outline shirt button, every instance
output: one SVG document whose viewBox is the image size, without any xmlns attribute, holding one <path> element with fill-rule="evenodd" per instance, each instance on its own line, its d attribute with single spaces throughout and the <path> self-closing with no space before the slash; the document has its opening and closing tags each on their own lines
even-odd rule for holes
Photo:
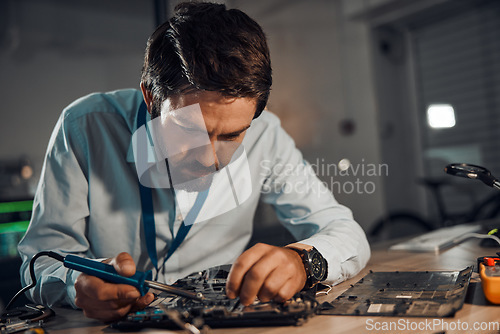
<svg viewBox="0 0 500 334">
<path fill-rule="evenodd" d="M 176 221 L 180 221 L 183 220 L 182 214 L 178 214 L 176 217 Z"/>
</svg>

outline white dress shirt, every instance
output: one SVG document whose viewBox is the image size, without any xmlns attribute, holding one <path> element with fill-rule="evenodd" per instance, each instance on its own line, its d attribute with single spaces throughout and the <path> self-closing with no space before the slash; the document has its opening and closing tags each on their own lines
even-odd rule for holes
<svg viewBox="0 0 500 334">
<path fill-rule="evenodd" d="M 131 149 L 132 135 L 136 130 L 136 119 L 142 99 L 141 91 L 130 89 L 104 93 L 95 93 L 77 100 L 65 109 L 57 123 L 50 139 L 42 172 L 35 198 L 31 223 L 18 248 L 23 260 L 21 276 L 23 286 L 30 284 L 29 259 L 41 250 L 50 250 L 64 254 L 69 253 L 96 259 L 113 257 L 122 252 L 130 253 L 140 271 L 155 270 L 147 253 L 142 220 L 138 178 Z M 159 272 L 159 280 L 170 283 L 193 272 L 218 265 L 233 263 L 245 249 L 253 231 L 253 218 L 259 199 L 274 206 L 279 220 L 300 243 L 314 246 L 328 261 L 328 282 L 338 283 L 358 273 L 366 264 L 370 256 L 370 250 L 364 232 L 354 220 L 350 210 L 339 204 L 315 175 L 291 139 L 280 126 L 279 118 L 264 110 L 247 131 L 243 143 L 247 156 L 252 190 L 247 200 L 235 208 L 215 217 L 193 225 L 186 238 Z M 37 286 L 29 291 L 32 300 L 51 306 L 60 303 L 74 306 L 75 289 L 73 284 L 80 273 L 66 268 L 61 263 L 43 256 L 37 260 L 35 267 Z M 179 207 L 192 204 L 180 203 L 176 206 L 171 190 L 164 188 L 152 188 L 158 262 L 162 262 L 183 218 L 177 212 L 188 209 Z M 177 199 L 190 197 L 184 193 Z"/>
</svg>

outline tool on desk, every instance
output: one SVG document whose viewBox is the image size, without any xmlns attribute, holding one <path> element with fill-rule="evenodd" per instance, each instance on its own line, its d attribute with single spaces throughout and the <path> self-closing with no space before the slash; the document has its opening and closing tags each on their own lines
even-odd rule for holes
<svg viewBox="0 0 500 334">
<path fill-rule="evenodd" d="M 132 277 L 126 277 L 118 274 L 112 265 L 90 259 L 69 254 L 64 257 L 63 263 L 65 267 L 79 271 L 90 275 L 95 276 L 112 283 L 132 285 L 138 289 L 143 296 L 147 292 L 148 288 L 151 288 L 172 294 L 196 300 L 203 301 L 205 298 L 201 292 L 196 293 L 151 280 L 152 276 L 151 271 L 143 272 L 137 271 Z"/>
<path fill-rule="evenodd" d="M 36 278 L 34 270 L 34 264 L 37 259 L 42 256 L 48 256 L 63 263 L 65 267 L 98 277 L 112 283 L 132 285 L 138 289 L 143 296 L 150 288 L 195 300 L 201 301 L 205 300 L 204 294 L 189 291 L 155 281 L 151 281 L 152 275 L 151 271 L 143 272 L 137 271 L 132 277 L 126 277 L 118 274 L 112 265 L 97 261 L 69 254 L 65 256 L 59 254 L 51 251 L 43 251 L 38 253 L 31 259 L 29 264 L 32 283 L 22 289 L 10 300 L 5 309 L 7 310 L 15 301 L 23 293 L 36 286 Z"/>
<path fill-rule="evenodd" d="M 0 334 L 27 333 L 29 331 L 33 333 L 46 333 L 42 327 L 47 320 L 55 315 L 54 311 L 44 305 L 30 304 L 26 304 L 26 305 L 3 312 L 0 317 Z"/>
<path fill-rule="evenodd" d="M 444 169 L 445 172 L 451 175 L 472 179 L 476 179 L 481 180 L 485 184 L 489 186 L 500 190 L 500 181 L 487 169 L 481 166 L 471 164 L 461 163 L 454 163 L 447 165 Z M 483 238 L 490 238 L 494 240 L 500 244 L 500 240 L 496 234 L 498 233 L 498 228 L 494 228 Z"/>
<path fill-rule="evenodd" d="M 483 291 L 486 297 L 491 303 L 500 304 L 500 257 L 482 257 L 478 259 L 478 268 L 481 278 Z M 455 163 L 446 166 L 444 170 L 446 173 L 457 176 L 473 179 L 478 179 L 489 186 L 500 190 L 500 181 L 487 169 L 483 167 L 475 165 L 462 163 Z M 495 240 L 500 244 L 499 238 L 495 235 L 498 231 L 498 229 L 492 229 L 486 236 Z"/>
<path fill-rule="evenodd" d="M 494 304 L 500 304 L 500 256 L 493 257 L 484 257 L 478 258 L 478 269 L 480 274 L 483 291 L 487 300 Z"/>
<path fill-rule="evenodd" d="M 451 175 L 472 179 L 476 179 L 480 180 L 487 185 L 496 189 L 500 189 L 500 181 L 494 176 L 493 176 L 489 170 L 481 166 L 471 164 L 461 163 L 454 163 L 446 166 L 444 169 L 445 172 Z"/>
</svg>

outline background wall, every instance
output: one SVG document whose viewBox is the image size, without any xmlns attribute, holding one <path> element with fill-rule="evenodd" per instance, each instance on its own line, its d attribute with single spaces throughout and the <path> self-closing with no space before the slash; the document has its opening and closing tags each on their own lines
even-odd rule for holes
<svg viewBox="0 0 500 334">
<path fill-rule="evenodd" d="M 367 26 L 361 22 L 350 21 L 344 14 L 342 2 L 324 0 L 306 1 L 255 1 L 231 0 L 227 4 L 242 9 L 259 22 L 268 36 L 272 57 L 274 83 L 268 108 L 280 116 L 283 126 L 292 136 L 308 161 L 315 167 L 319 176 L 333 192 L 339 202 L 351 208 L 357 220 L 366 228 L 383 212 L 382 184 L 385 173 L 381 177 L 378 168 L 381 164 L 376 109 L 374 101 Z M 353 167 L 347 174 L 340 171 L 338 164 L 342 159 L 349 159 Z M 352 134 L 347 128 L 344 135 L 341 125 L 344 121 L 353 124 Z M 373 174 L 369 171 L 373 166 L 378 169 Z"/>
<path fill-rule="evenodd" d="M 0 160 L 12 160 L 26 155 L 34 165 L 36 181 L 41 168 L 46 147 L 52 130 L 63 108 L 76 99 L 92 92 L 131 87 L 138 87 L 144 49 L 147 38 L 154 28 L 152 3 L 145 1 L 102 1 L 24 0 L 18 1 L 9 0 L 0 2 L 0 20 L 2 27 L 0 34 L 0 91 L 2 103 L 0 129 Z"/>
</svg>

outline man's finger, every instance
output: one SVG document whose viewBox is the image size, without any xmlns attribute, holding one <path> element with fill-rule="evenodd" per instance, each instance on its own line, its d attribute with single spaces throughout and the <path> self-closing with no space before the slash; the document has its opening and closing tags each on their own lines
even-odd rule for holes
<svg viewBox="0 0 500 334">
<path fill-rule="evenodd" d="M 258 292 L 257 296 L 261 302 L 267 302 L 271 300 L 276 296 L 277 296 L 279 292 L 285 283 L 291 278 L 288 272 L 284 272 L 281 270 L 275 270 L 271 272 L 263 283 Z"/>
<path fill-rule="evenodd" d="M 277 260 L 276 254 L 268 253 L 257 261 L 247 272 L 244 277 L 239 291 L 240 300 L 243 305 L 249 305 L 253 302 L 264 283 L 280 264 Z M 287 276 L 286 273 L 276 273 L 280 275 L 283 282 L 284 276 Z"/>
<path fill-rule="evenodd" d="M 229 298 L 236 298 L 239 294 L 243 278 L 247 272 L 258 260 L 264 256 L 271 246 L 264 244 L 259 244 L 254 245 L 254 246 L 243 253 L 238 258 L 232 266 L 229 274 L 226 286 L 226 293 Z"/>
<path fill-rule="evenodd" d="M 116 270 L 118 274 L 128 277 L 133 276 L 136 272 L 136 266 L 134 261 L 131 255 L 125 252 L 122 252 L 112 259 L 111 258 L 110 264 L 113 265 L 114 269 Z"/>
<path fill-rule="evenodd" d="M 148 293 L 141 297 L 137 299 L 133 308 L 133 310 L 139 310 L 143 309 L 153 302 L 155 297 L 154 296 L 151 292 L 148 292 Z"/>
<path fill-rule="evenodd" d="M 135 299 L 141 296 L 139 291 L 134 287 L 130 285 L 122 284 L 107 283 L 101 279 L 91 275 L 81 274 L 75 283 L 75 288 L 78 293 L 84 294 L 90 298 L 102 301 L 106 301 L 122 299 L 129 300 Z"/>
<path fill-rule="evenodd" d="M 278 292 L 272 299 L 276 301 L 277 302 L 283 302 L 293 297 L 297 291 L 296 281 L 295 283 L 293 279 L 289 279 L 291 280 L 286 281 Z"/>
</svg>

